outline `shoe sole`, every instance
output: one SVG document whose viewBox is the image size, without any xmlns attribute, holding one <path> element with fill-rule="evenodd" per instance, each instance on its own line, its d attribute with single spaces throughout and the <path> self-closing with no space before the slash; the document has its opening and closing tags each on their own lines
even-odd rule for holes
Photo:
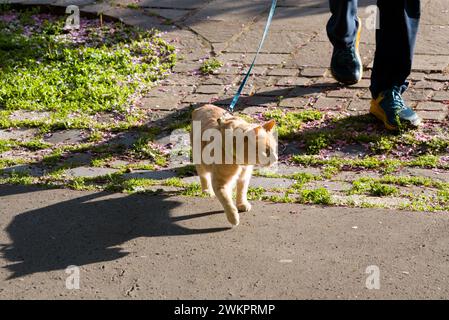
<svg viewBox="0 0 449 320">
<path fill-rule="evenodd" d="M 338 80 L 334 73 L 333 73 L 331 68 L 331 73 L 333 77 L 336 81 L 340 82 L 346 85 L 352 85 L 357 83 L 360 82 L 363 76 L 363 66 L 362 61 L 359 50 L 359 46 L 361 38 L 362 24 L 362 20 L 358 17 L 357 17 L 359 24 L 359 25 L 356 38 L 355 46 L 356 56 L 361 66 L 359 73 L 360 75 L 358 79 L 354 81 L 342 81 Z"/>
</svg>

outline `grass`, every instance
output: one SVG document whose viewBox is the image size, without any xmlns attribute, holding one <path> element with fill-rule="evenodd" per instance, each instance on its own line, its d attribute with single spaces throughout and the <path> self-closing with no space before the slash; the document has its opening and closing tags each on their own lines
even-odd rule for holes
<svg viewBox="0 0 449 320">
<path fill-rule="evenodd" d="M 300 196 L 298 200 L 301 203 L 310 204 L 331 205 L 332 203 L 331 195 L 329 191 L 325 188 L 316 188 L 318 189 L 314 189 L 310 190 L 309 189 L 301 190 L 300 192 Z"/>
<path fill-rule="evenodd" d="M 0 140 L 0 153 L 44 150 L 51 149 L 41 158 L 37 157 L 36 164 L 46 166 L 50 173 L 69 166 L 63 160 L 72 153 L 91 153 L 94 159 L 91 164 L 104 167 L 107 159 L 124 156 L 131 160 L 144 159 L 153 162 L 140 166 L 147 169 L 166 165 L 166 156 L 151 143 L 158 128 L 148 128 L 144 123 L 145 113 L 136 107 L 141 96 L 153 86 L 154 82 L 168 74 L 176 61 L 175 48 L 161 39 L 156 30 L 145 31 L 117 22 L 103 22 L 102 27 L 97 19 L 81 18 L 81 28 L 77 31 L 64 30 L 65 17 L 40 13 L 39 8 L 15 10 L 3 5 L 0 11 L 0 85 L 0 127 L 5 129 L 16 128 L 39 128 L 38 135 L 30 141 L 12 140 Z M 66 129 L 83 129 L 89 133 L 86 144 L 54 146 L 41 140 L 43 134 Z M 131 148 L 121 145 L 107 144 L 110 134 L 126 130 L 135 130 L 140 137 Z M 46 112 L 46 116 L 36 119 L 10 119 L 15 110 Z M 5 167 L 18 161 L 2 159 L 0 166 Z M 107 115 L 110 120 L 103 122 L 96 120 L 98 114 Z M 73 181 L 73 187 L 82 188 L 82 180 Z"/>
<path fill-rule="evenodd" d="M 223 65 L 223 63 L 215 58 L 211 58 L 205 61 L 204 61 L 200 68 L 200 72 L 205 75 L 211 74 L 220 69 Z"/>
<path fill-rule="evenodd" d="M 353 181 L 353 187 L 349 190 L 348 194 L 366 194 L 379 197 L 392 196 L 399 194 L 399 190 L 394 186 L 382 183 L 371 178 L 364 177 L 357 180 Z"/>
<path fill-rule="evenodd" d="M 278 135 L 279 139 L 292 139 L 301 127 L 302 124 L 308 122 L 322 119 L 323 115 L 319 111 L 315 111 L 289 112 L 285 112 L 279 109 L 275 109 L 277 110 L 269 111 L 264 113 L 264 117 L 268 120 L 272 119 L 276 120 Z"/>
<path fill-rule="evenodd" d="M 0 66 L 2 70 L 0 77 L 0 103 L 7 110 L 23 109 L 30 110 L 49 110 L 61 115 L 80 112 L 89 114 L 101 111 L 110 111 L 125 112 L 133 103 L 136 96 L 162 76 L 173 66 L 175 59 L 174 48 L 167 44 L 153 32 L 141 31 L 118 23 L 101 27 L 88 20 L 79 33 L 64 32 L 64 17 L 55 17 L 35 23 L 33 19 L 40 18 L 32 11 L 13 11 L 9 13 L 18 15 L 20 23 L 2 23 L 0 30 Z"/>
</svg>

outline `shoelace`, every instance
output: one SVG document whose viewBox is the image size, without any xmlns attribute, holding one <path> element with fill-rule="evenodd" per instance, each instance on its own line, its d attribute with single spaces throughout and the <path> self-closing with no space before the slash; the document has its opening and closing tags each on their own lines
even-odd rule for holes
<svg viewBox="0 0 449 320">
<path fill-rule="evenodd" d="M 352 64 L 356 62 L 357 60 L 355 51 L 353 47 L 348 47 L 350 48 L 337 48 L 336 54 L 340 62 L 345 65 L 348 64 Z"/>
<path fill-rule="evenodd" d="M 407 107 L 404 102 L 401 95 L 401 89 L 397 87 L 393 87 L 391 91 L 388 91 L 384 93 L 384 98 L 386 101 L 388 105 L 390 105 L 395 112 L 399 112 L 405 109 L 407 109 Z"/>
</svg>

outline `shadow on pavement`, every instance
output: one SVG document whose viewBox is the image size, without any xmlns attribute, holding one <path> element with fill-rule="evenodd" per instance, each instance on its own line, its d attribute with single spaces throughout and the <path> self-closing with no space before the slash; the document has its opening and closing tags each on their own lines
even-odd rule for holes
<svg viewBox="0 0 449 320">
<path fill-rule="evenodd" d="M 150 237 L 191 235 L 218 232 L 228 230 L 229 228 L 188 229 L 178 225 L 174 222 L 216 214 L 221 212 L 211 212 L 171 218 L 170 211 L 182 204 L 165 196 L 150 196 L 134 195 L 116 197 L 106 192 L 98 192 L 16 215 L 5 229 L 10 240 L 11 244 L 2 244 L 0 250 L 3 258 L 12 263 L 4 267 L 13 273 L 8 279 L 16 278 L 35 273 L 63 269 L 70 265 L 82 266 L 88 264 L 119 259 L 130 254 L 117 247 L 128 241 L 141 237 Z M 0 197 L 15 194 L 39 190 L 15 186 L 0 186 Z"/>
</svg>

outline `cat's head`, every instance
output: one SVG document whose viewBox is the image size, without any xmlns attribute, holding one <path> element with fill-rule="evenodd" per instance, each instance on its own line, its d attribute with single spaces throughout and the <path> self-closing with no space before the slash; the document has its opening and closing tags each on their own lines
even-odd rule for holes
<svg viewBox="0 0 449 320">
<path fill-rule="evenodd" d="M 232 144 L 233 148 L 233 155 L 234 163 L 239 164 L 249 165 L 270 166 L 276 163 L 278 159 L 278 149 L 277 136 L 275 130 L 275 121 L 271 120 L 262 125 L 258 125 L 250 124 L 238 117 L 231 117 L 226 119 L 219 119 L 219 125 L 223 133 L 224 141 L 228 140 L 233 142 L 223 144 L 223 151 L 226 157 L 230 145 Z"/>
</svg>

